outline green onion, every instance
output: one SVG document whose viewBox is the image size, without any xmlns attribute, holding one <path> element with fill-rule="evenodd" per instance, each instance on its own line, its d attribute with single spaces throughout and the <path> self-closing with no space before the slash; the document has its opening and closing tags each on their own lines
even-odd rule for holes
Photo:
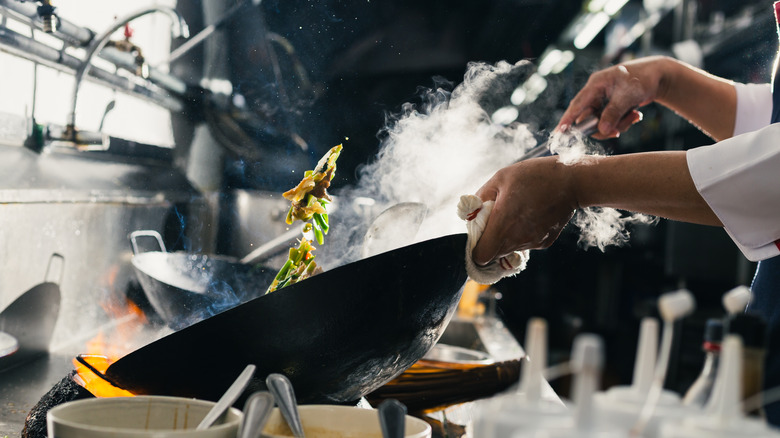
<svg viewBox="0 0 780 438">
<path fill-rule="evenodd" d="M 317 226 L 321 229 L 324 234 L 328 234 L 329 226 L 322 214 L 316 213 L 313 216 L 314 221 Z M 319 243 L 322 244 L 322 242 Z"/>
<path fill-rule="evenodd" d="M 324 238 L 323 231 L 315 221 L 313 228 L 315 238 L 318 243 L 318 244 L 322 245 L 324 242 Z"/>
<path fill-rule="evenodd" d="M 280 281 L 286 277 L 293 263 L 292 260 L 287 260 L 277 275 L 276 274 L 275 280 L 279 280 Z"/>
</svg>

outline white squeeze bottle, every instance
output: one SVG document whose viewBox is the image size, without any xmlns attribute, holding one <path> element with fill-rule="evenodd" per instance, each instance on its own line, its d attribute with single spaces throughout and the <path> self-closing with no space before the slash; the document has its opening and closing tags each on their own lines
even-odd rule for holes
<svg viewBox="0 0 780 438">
<path fill-rule="evenodd" d="M 575 338 L 572 354 L 571 365 L 574 376 L 572 391 L 571 415 L 562 418 L 557 422 L 539 422 L 517 430 L 510 438 L 629 438 L 627 430 L 605 421 L 597 413 L 594 402 L 593 397 L 599 386 L 603 363 L 603 347 L 601 338 L 592 334 L 582 334 Z"/>
<path fill-rule="evenodd" d="M 674 321 L 691 313 L 695 305 L 692 295 L 686 289 L 662 295 L 659 299 L 659 310 L 664 320 L 664 341 L 661 357 L 657 358 L 658 342 L 658 321 L 653 318 L 644 318 L 641 323 L 632 384 L 628 386 L 617 386 L 597 394 L 595 398 L 599 416 L 628 430 L 633 429 L 634 436 L 653 438 L 659 437 L 659 426 L 664 419 L 673 418 L 680 418 L 694 413 L 693 408 L 683 406 L 677 393 L 662 388 L 668 365 L 668 357 L 672 342 Z"/>
<path fill-rule="evenodd" d="M 714 389 L 706 408 L 698 414 L 678 421 L 667 421 L 661 427 L 661 435 L 665 438 L 780 438 L 780 432 L 769 427 L 762 419 L 746 417 L 741 408 L 742 342 L 738 335 L 726 335 L 722 344 L 720 363 Z"/>
<path fill-rule="evenodd" d="M 544 371 L 547 365 L 547 322 L 540 318 L 534 318 L 528 321 L 525 341 L 526 361 L 523 365 L 520 384 L 517 392 L 503 395 L 476 402 L 472 425 L 473 431 L 471 436 L 482 438 L 510 438 L 515 431 L 547 422 L 558 422 L 571 415 L 565 406 L 552 392 L 544 378 Z M 549 396 L 544 393 L 550 391 Z"/>
</svg>

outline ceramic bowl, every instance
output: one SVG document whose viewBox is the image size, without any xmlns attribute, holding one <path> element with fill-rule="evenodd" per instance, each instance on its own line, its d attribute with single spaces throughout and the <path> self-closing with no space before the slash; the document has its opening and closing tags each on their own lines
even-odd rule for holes
<svg viewBox="0 0 780 438">
<path fill-rule="evenodd" d="M 213 406 L 214 402 L 178 397 L 152 396 L 138 396 L 134 397 L 98 398 L 81 400 L 65 403 L 52 408 L 47 415 L 48 437 L 55 438 L 235 438 L 243 413 L 233 407 L 208 429 L 199 431 L 194 430 Z"/>
<path fill-rule="evenodd" d="M 332 405 L 301 405 L 299 408 L 301 420 L 306 438 L 382 438 L 382 434 L 377 410 L 346 406 Z M 272 412 L 263 430 L 262 438 L 293 437 L 277 407 Z M 430 438 L 432 433 L 430 425 L 422 420 L 406 415 L 405 438 Z"/>
</svg>

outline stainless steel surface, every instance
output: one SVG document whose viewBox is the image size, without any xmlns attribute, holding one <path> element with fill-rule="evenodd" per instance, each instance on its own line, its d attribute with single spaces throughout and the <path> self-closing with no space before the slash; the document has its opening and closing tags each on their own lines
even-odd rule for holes
<svg viewBox="0 0 780 438">
<path fill-rule="evenodd" d="M 230 408 L 246 388 L 256 369 L 255 365 L 248 365 L 237 378 L 202 420 L 196 428 L 196 430 L 203 430 L 208 428 L 229 408 Z"/>
<path fill-rule="evenodd" d="M 93 30 L 76 25 L 59 15 L 57 19 L 58 25 L 53 35 L 70 44 L 82 47 L 88 47 L 92 42 L 96 35 Z M 0 11 L 7 13 L 13 17 L 35 28 L 42 28 L 34 3 L 15 0 L 0 0 Z M 179 79 L 166 73 L 155 67 L 149 67 L 149 79 L 163 88 L 182 95 L 186 90 L 186 84 Z M 97 56 L 109 61 L 126 70 L 133 71 L 135 60 L 131 54 L 122 52 L 112 48 L 105 48 Z M 57 61 L 51 58 L 52 62 Z M 177 16 L 176 21 L 180 21 Z"/>
<path fill-rule="evenodd" d="M 405 419 L 407 411 L 406 407 L 398 401 L 393 399 L 389 399 L 381 403 L 378 407 L 378 412 L 383 438 L 403 438 L 405 435 Z"/>
<path fill-rule="evenodd" d="M 42 282 L 31 288 L 15 300 L 0 313 L 0 329 L 12 335 L 19 342 L 19 349 L 11 355 L 0 358 L 0 371 L 28 362 L 48 352 L 50 344 L 61 306 L 61 296 L 59 285 L 64 268 L 61 255 L 55 253 L 49 261 L 49 267 Z M 48 280 L 52 264 L 55 260 L 60 260 L 58 284 Z"/>
<path fill-rule="evenodd" d="M 0 50 L 47 66 L 63 72 L 72 74 L 81 66 L 82 60 L 74 56 L 56 49 L 5 27 L 0 27 Z M 180 100 L 172 97 L 169 93 L 150 83 L 141 83 L 98 67 L 94 67 L 88 70 L 87 78 L 115 90 L 119 90 L 154 103 L 164 108 L 176 111 L 181 111 L 183 106 Z"/>
<path fill-rule="evenodd" d="M 491 359 L 497 362 L 519 359 L 525 356 L 525 351 L 499 318 L 484 316 L 472 319 L 453 318 L 448 325 L 438 342 L 463 348 L 487 353 Z"/>
<path fill-rule="evenodd" d="M 138 18 L 149 14 L 161 12 L 167 14 L 172 17 L 173 23 L 172 31 L 175 36 L 181 36 L 185 38 L 189 37 L 189 31 L 186 23 L 181 15 L 174 8 L 160 7 L 145 8 L 130 14 L 116 21 L 111 27 L 95 37 L 88 47 L 83 60 L 77 68 L 74 74 L 75 78 L 72 91 L 68 126 L 69 124 L 75 131 L 76 123 L 76 107 L 80 87 L 83 79 L 92 67 L 92 58 L 104 48 L 112 35 L 126 24 Z"/>
<path fill-rule="evenodd" d="M 244 416 L 241 424 L 239 428 L 238 438 L 257 438 L 263 429 L 275 404 L 273 396 L 268 391 L 259 391 L 254 393 L 250 396 L 245 404 L 243 411 Z"/>
<path fill-rule="evenodd" d="M 208 203 L 178 172 L 168 166 L 86 159 L 79 154 L 37 153 L 18 147 L 0 147 L 0 229 L 6 230 L 0 236 L 0 279 L 0 309 L 5 308 L 29 289 L 43 281 L 51 254 L 60 254 L 66 262 L 59 285 L 62 296 L 61 306 L 50 345 L 51 351 L 66 351 L 73 354 L 84 353 L 84 343 L 97 335 L 101 328 L 119 318 L 111 307 L 126 302 L 126 294 L 136 282 L 130 261 L 132 254 L 127 238 L 130 232 L 138 229 L 173 230 L 182 227 L 173 238 L 188 241 L 193 250 L 210 251 L 215 231 Z"/>
<path fill-rule="evenodd" d="M 0 359 L 1 359 L 14 353 L 19 350 L 19 342 L 15 337 L 11 335 L 6 332 L 0 331 Z"/>
<path fill-rule="evenodd" d="M 94 38 L 95 33 L 89 29 L 79 26 L 64 18 L 57 16 L 58 25 L 56 30 L 53 35 L 77 46 L 86 46 Z M 41 23 L 38 19 L 37 7 L 35 2 L 24 2 L 16 0 L 0 0 L 0 8 L 6 13 L 39 29 L 42 29 Z"/>
<path fill-rule="evenodd" d="M 418 231 L 428 212 L 427 206 L 419 202 L 401 202 L 387 208 L 374 218 L 365 234 L 361 253 L 364 258 L 414 243 Z"/>
<path fill-rule="evenodd" d="M 286 259 L 289 246 L 285 246 L 282 242 L 293 236 L 300 236 L 300 227 L 287 225 L 284 218 L 291 204 L 278 193 L 262 191 L 244 190 L 236 190 L 229 193 L 221 207 L 225 214 L 226 219 L 223 226 L 227 236 L 220 242 L 226 246 L 220 251 L 235 257 L 255 258 L 252 251 L 257 250 L 273 257 L 273 262 L 264 262 L 269 266 L 280 268 Z M 273 246 L 277 254 L 273 255 L 275 251 L 257 248 L 268 246 Z"/>
<path fill-rule="evenodd" d="M 239 262 L 246 264 L 253 264 L 267 259 L 277 254 L 281 251 L 290 248 L 295 241 L 300 238 L 302 234 L 299 228 L 297 226 L 292 229 L 277 237 L 263 244 L 242 258 Z"/>
<path fill-rule="evenodd" d="M 496 362 L 485 352 L 479 351 L 451 345 L 445 344 L 440 341 L 423 357 L 422 360 L 456 364 L 473 364 L 486 365 Z"/>
<path fill-rule="evenodd" d="M 272 372 L 266 379 L 266 384 L 270 391 L 273 395 L 285 420 L 296 438 L 304 438 L 304 433 L 297 406 L 297 402 L 292 385 L 286 376 Z"/>
<path fill-rule="evenodd" d="M 26 364 L 0 373 L 0 437 L 20 437 L 23 428 L 26 416 L 39 400 L 58 382 L 68 375 L 73 369 L 72 356 L 63 354 L 50 354 Z"/>
</svg>

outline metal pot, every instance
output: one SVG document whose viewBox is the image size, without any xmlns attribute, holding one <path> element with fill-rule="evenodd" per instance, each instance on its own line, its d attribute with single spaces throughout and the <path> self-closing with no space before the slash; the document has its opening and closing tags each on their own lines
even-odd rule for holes
<svg viewBox="0 0 780 438">
<path fill-rule="evenodd" d="M 274 277 L 275 273 L 272 269 L 257 265 L 243 264 L 229 257 L 178 252 L 168 253 L 159 233 L 151 230 L 142 230 L 131 233 L 130 239 L 134 254 L 132 262 L 136 275 L 151 305 L 169 327 L 178 330 L 254 298 L 263 294 Z M 159 246 L 160 251 L 141 252 L 137 241 L 139 237 L 153 237 Z"/>
<path fill-rule="evenodd" d="M 123 357 L 109 367 L 105 375 L 117 385 L 137 394 L 174 395 L 216 400 L 247 364 L 256 364 L 257 371 L 247 393 L 265 389 L 264 378 L 271 373 L 283 373 L 292 381 L 299 401 L 303 403 L 355 401 L 397 376 L 419 359 L 436 343 L 455 310 L 466 278 L 464 255 L 466 235 L 460 233 L 407 246 L 339 267 L 272 293 L 261 296 L 169 335 Z"/>
</svg>

